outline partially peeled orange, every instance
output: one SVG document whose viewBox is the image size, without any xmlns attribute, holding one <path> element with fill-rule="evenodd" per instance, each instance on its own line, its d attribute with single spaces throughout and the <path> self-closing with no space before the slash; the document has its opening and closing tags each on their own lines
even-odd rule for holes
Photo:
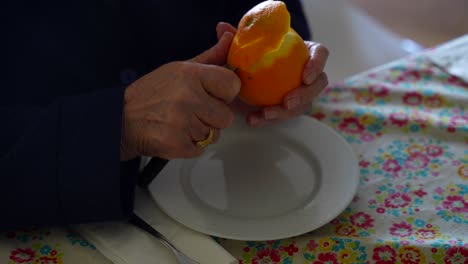
<svg viewBox="0 0 468 264">
<path fill-rule="evenodd" d="M 241 19 L 238 25 L 237 30 L 230 48 L 227 60 L 227 66 L 235 70 L 241 81 L 240 98 L 247 103 L 258 106 L 268 106 L 281 104 L 285 96 L 292 90 L 300 86 L 302 82 L 302 72 L 309 57 L 309 53 L 303 39 L 290 27 L 290 15 L 284 2 L 280 1 L 267 0 L 258 4 L 247 12 Z"/>
</svg>

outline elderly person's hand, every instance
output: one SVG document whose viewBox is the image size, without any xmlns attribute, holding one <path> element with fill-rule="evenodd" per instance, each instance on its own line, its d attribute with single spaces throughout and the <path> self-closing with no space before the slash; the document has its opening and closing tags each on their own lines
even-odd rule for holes
<svg viewBox="0 0 468 264">
<path fill-rule="evenodd" d="M 147 156 L 158 157 L 167 159 L 196 157 L 202 154 L 203 148 L 195 143 L 205 140 L 212 129 L 214 136 L 214 142 L 219 137 L 220 129 L 229 127 L 233 119 L 233 115 L 229 105 L 237 96 L 240 88 L 240 80 L 233 72 L 223 67 L 233 36 L 231 32 L 226 32 L 219 40 L 215 46 L 196 57 L 188 61 L 169 63 L 158 68 L 130 85 L 126 90 L 124 98 L 123 123 L 121 142 L 121 160 L 129 160 L 139 156 Z"/>
<path fill-rule="evenodd" d="M 302 85 L 292 91 L 285 97 L 282 105 L 272 106 L 261 108 L 250 106 L 239 100 L 235 100 L 232 105 L 233 109 L 247 115 L 247 121 L 249 125 L 257 127 L 263 126 L 292 118 L 303 114 L 310 109 L 313 100 L 328 84 L 327 75 L 323 72 L 329 53 L 328 49 L 319 43 L 305 41 L 310 53 L 310 57 L 305 66 L 302 78 Z M 227 23 L 221 22 L 217 26 L 216 30 L 219 39 L 226 31 L 235 34 L 236 28 Z"/>
</svg>

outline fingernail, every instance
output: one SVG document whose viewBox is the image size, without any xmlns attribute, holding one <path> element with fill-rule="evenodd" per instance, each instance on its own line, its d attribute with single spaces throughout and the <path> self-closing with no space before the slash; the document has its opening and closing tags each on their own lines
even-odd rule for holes
<svg viewBox="0 0 468 264">
<path fill-rule="evenodd" d="M 290 99 L 287 102 L 287 109 L 290 110 L 294 109 L 298 107 L 299 107 L 300 103 L 300 98 L 296 97 L 294 97 Z"/>
<path fill-rule="evenodd" d="M 278 111 L 271 109 L 266 109 L 264 113 L 265 119 L 268 120 L 272 120 L 278 118 Z"/>
<path fill-rule="evenodd" d="M 220 41 L 225 38 L 227 38 L 233 36 L 233 34 L 231 32 L 227 31 L 225 31 L 220 39 Z"/>
<path fill-rule="evenodd" d="M 222 41 L 226 36 L 226 32 L 223 32 L 223 33 L 219 39 L 218 38 L 218 43 L 222 42 Z"/>
</svg>

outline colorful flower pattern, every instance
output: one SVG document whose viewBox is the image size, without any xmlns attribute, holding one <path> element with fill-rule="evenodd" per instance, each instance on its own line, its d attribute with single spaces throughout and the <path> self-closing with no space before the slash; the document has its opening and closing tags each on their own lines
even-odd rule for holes
<svg viewBox="0 0 468 264">
<path fill-rule="evenodd" d="M 280 263 L 289 264 L 293 263 L 295 256 L 299 253 L 299 249 L 296 245 L 296 242 L 293 240 L 284 240 L 280 241 L 251 242 L 246 242 L 246 247 L 245 245 L 243 251 L 242 258 L 238 263 L 246 264 L 248 263 L 253 264 Z"/>
<path fill-rule="evenodd" d="M 389 98 L 390 93 L 388 88 L 382 84 L 376 83 L 374 84 L 370 84 L 364 85 L 357 87 L 351 87 L 353 88 L 348 87 L 354 95 L 355 102 L 364 105 L 383 105 L 390 101 L 390 96 Z"/>
<path fill-rule="evenodd" d="M 464 181 L 468 181 L 468 150 L 465 150 L 464 155 L 460 160 L 457 160 L 452 162 L 453 166 L 454 166 L 458 167 L 457 172 L 458 176 Z"/>
<path fill-rule="evenodd" d="M 388 235 L 390 235 L 392 241 L 398 241 L 405 244 L 426 245 L 426 244 L 437 245 L 451 239 L 451 236 L 444 234 L 442 234 L 439 227 L 432 223 L 434 221 L 427 221 L 423 219 L 419 218 L 416 219 L 411 217 L 400 221 L 393 222 L 389 230 Z"/>
<path fill-rule="evenodd" d="M 426 258 L 422 251 L 419 249 L 415 247 L 411 246 L 403 246 L 398 250 L 397 255 L 401 263 L 406 264 L 415 264 L 426 263 Z"/>
<path fill-rule="evenodd" d="M 55 245 L 55 247 L 51 247 L 50 245 L 38 243 L 34 243 L 32 247 L 18 248 L 11 251 L 9 258 L 8 264 L 24 263 L 25 264 L 63 264 L 62 258 L 63 254 L 60 250 L 60 245 Z"/>
<path fill-rule="evenodd" d="M 350 143 L 362 144 L 368 142 L 372 142 L 386 132 L 386 125 L 385 117 L 382 113 L 375 111 L 367 110 L 363 108 L 354 112 L 348 111 L 334 111 L 330 120 L 331 123 L 344 138 Z"/>
<path fill-rule="evenodd" d="M 340 216 L 335 219 L 330 223 L 329 227 L 334 228 L 335 235 L 341 237 L 368 237 L 373 234 L 375 234 L 375 228 L 374 223 L 375 221 L 370 214 L 363 212 L 358 212 L 354 211 L 350 208 L 347 208 Z"/>
<path fill-rule="evenodd" d="M 468 244 L 466 244 L 462 246 L 452 246 L 450 247 L 446 250 L 440 250 L 436 248 L 432 248 L 432 256 L 435 261 L 434 263 L 456 264 L 464 264 L 468 263 Z"/>
<path fill-rule="evenodd" d="M 435 209 L 437 211 L 437 215 L 446 221 L 451 221 L 455 223 L 464 224 L 468 224 L 468 184 L 448 184 L 445 188 L 439 187 L 435 188 L 433 197 L 434 201 Z"/>
<path fill-rule="evenodd" d="M 427 263 L 427 259 L 426 252 L 417 247 L 404 244 L 397 242 L 388 242 L 374 247 L 372 257 L 373 263 L 380 264 L 418 264 Z"/>
<path fill-rule="evenodd" d="M 390 180 L 416 180 L 424 178 L 438 177 L 442 168 L 451 162 L 454 158 L 454 154 L 447 145 L 442 144 L 441 140 L 436 140 L 429 138 L 410 138 L 406 141 L 400 140 L 395 140 L 387 145 L 381 147 L 376 150 L 377 155 L 367 160 L 361 160 L 361 184 L 366 184 L 370 177 L 374 180 L 378 180 L 380 176 Z"/>
<path fill-rule="evenodd" d="M 375 192 L 374 198 L 368 200 L 368 207 L 375 210 L 378 214 L 387 214 L 395 216 L 399 216 L 412 215 L 420 211 L 420 207 L 424 204 L 424 197 L 428 194 L 423 189 L 422 184 L 416 185 L 412 185 L 408 184 L 404 185 L 399 184 L 395 185 L 391 182 L 386 183 L 386 184 L 379 186 Z"/>
<path fill-rule="evenodd" d="M 45 228 L 40 228 L 36 226 L 35 227 L 19 229 L 20 230 L 11 231 L 7 232 L 4 234 L 6 238 L 10 239 L 14 239 L 21 242 L 28 242 L 36 240 L 42 240 L 46 238 L 46 237 L 50 235 L 50 230 Z"/>
<path fill-rule="evenodd" d="M 322 264 L 331 263 L 359 264 L 366 263 L 367 255 L 364 245 L 363 247 L 360 241 L 349 239 L 345 239 L 334 237 L 330 237 L 332 238 L 320 239 L 318 241 L 312 240 L 308 241 L 307 246 L 303 249 L 304 253 L 303 255 L 304 263 Z"/>
<path fill-rule="evenodd" d="M 396 263 L 397 255 L 397 254 L 396 250 L 392 247 L 388 245 L 384 245 L 374 249 L 372 257 L 372 260 L 377 264 L 392 264 Z"/>
</svg>

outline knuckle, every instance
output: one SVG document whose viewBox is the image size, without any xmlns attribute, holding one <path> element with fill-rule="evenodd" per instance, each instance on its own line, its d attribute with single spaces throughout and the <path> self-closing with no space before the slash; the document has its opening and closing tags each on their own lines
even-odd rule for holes
<svg viewBox="0 0 468 264">
<path fill-rule="evenodd" d="M 170 102 L 172 103 L 166 103 L 162 109 L 159 114 L 160 115 L 162 120 L 168 121 L 170 122 L 178 120 L 175 118 L 178 117 L 180 115 L 181 111 L 181 107 L 180 103 L 174 102 Z"/>
<path fill-rule="evenodd" d="M 241 82 L 237 75 L 232 71 L 222 67 L 216 67 L 217 71 L 219 72 L 219 76 L 222 76 L 222 83 L 224 98 L 223 99 L 227 101 L 232 101 L 238 94 L 240 92 Z"/>
<path fill-rule="evenodd" d="M 176 62 L 172 62 L 170 63 L 175 70 L 175 71 L 178 75 L 177 76 L 181 78 L 183 78 L 187 76 L 192 76 L 196 74 L 198 74 L 198 68 L 195 63 L 193 63 L 185 61 L 178 61 Z"/>
<path fill-rule="evenodd" d="M 170 62 L 164 65 L 164 67 L 170 68 L 172 72 L 176 74 L 180 74 L 180 73 L 185 71 L 190 68 L 189 67 L 190 64 L 186 62 L 180 61 L 172 61 L 174 62 Z"/>
</svg>

